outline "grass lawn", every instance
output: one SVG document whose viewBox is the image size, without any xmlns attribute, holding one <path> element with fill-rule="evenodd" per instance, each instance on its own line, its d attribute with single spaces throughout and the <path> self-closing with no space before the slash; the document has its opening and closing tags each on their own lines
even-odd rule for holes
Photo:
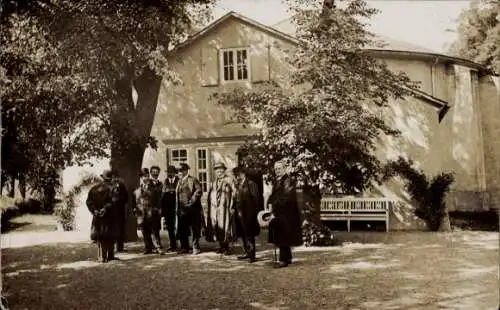
<svg viewBox="0 0 500 310">
<path fill-rule="evenodd" d="M 213 246 L 204 243 L 201 255 L 141 255 L 142 246 L 140 242 L 128 244 L 128 252 L 120 255 L 121 261 L 104 264 L 95 263 L 96 247 L 88 242 L 60 243 L 2 249 L 3 292 L 13 309 L 254 309 L 278 310 L 291 309 L 498 309 L 498 233 L 461 231 L 452 233 L 430 233 L 424 232 L 402 233 L 339 233 L 340 239 L 347 241 L 342 246 L 323 248 L 296 248 L 294 265 L 283 269 L 273 269 L 270 265 L 273 251 L 269 245 L 258 247 L 260 260 L 254 264 L 238 261 L 235 255 L 222 257 L 212 252 Z"/>
</svg>

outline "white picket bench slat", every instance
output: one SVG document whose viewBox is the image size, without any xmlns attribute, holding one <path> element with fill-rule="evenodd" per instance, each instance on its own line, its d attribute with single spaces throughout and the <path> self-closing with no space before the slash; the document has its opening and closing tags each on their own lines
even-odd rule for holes
<svg viewBox="0 0 500 310">
<path fill-rule="evenodd" d="M 347 221 L 347 225 L 348 231 L 350 231 L 351 221 L 384 221 L 387 233 L 389 230 L 389 210 L 393 203 L 392 200 L 384 198 L 342 198 L 324 197 L 321 201 L 321 221 Z"/>
</svg>

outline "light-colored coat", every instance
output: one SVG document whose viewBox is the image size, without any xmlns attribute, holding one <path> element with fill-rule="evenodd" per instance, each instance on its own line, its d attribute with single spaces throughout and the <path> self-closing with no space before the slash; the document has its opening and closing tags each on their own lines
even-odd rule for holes
<svg viewBox="0 0 500 310">
<path fill-rule="evenodd" d="M 232 223 L 233 207 L 233 198 L 234 188 L 232 179 L 228 176 L 224 176 L 215 180 L 211 185 L 208 192 L 208 205 L 207 220 L 206 239 L 210 242 L 216 241 L 223 242 L 229 242 L 234 238 Z"/>
</svg>

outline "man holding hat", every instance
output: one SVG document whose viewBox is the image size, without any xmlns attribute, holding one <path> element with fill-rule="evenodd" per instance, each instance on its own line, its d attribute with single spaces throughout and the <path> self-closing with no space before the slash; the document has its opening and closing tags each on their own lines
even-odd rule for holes
<svg viewBox="0 0 500 310">
<path fill-rule="evenodd" d="M 114 259 L 114 246 L 117 236 L 117 222 L 118 214 L 117 203 L 117 198 L 114 194 L 112 178 L 114 177 L 110 170 L 106 170 L 101 176 L 103 180 L 99 183 L 90 189 L 86 202 L 88 208 L 93 216 L 91 230 L 91 239 L 97 242 L 98 248 L 98 260 L 104 263 Z"/>
<path fill-rule="evenodd" d="M 214 168 L 216 179 L 211 185 L 208 191 L 208 204 L 207 221 L 206 238 L 208 242 L 219 241 L 219 248 L 216 253 L 228 254 L 229 250 L 229 243 L 232 241 L 233 235 L 232 231 L 233 227 L 232 223 L 233 221 L 232 216 L 234 215 L 233 204 L 233 181 L 225 174 L 226 168 L 225 164 L 220 162 L 214 165 Z"/>
<path fill-rule="evenodd" d="M 189 251 L 189 237 L 192 232 L 193 254 L 197 254 L 200 253 L 199 239 L 201 234 L 202 218 L 202 207 L 201 203 L 202 189 L 200 182 L 195 178 L 188 174 L 190 167 L 185 163 L 181 163 L 179 171 L 180 170 L 182 177 L 178 182 L 176 190 L 177 214 L 178 217 L 177 232 L 181 247 L 180 254 L 187 254 Z"/>
<path fill-rule="evenodd" d="M 164 182 L 162 192 L 162 215 L 164 218 L 168 233 L 170 245 L 169 249 L 166 251 L 174 251 L 177 249 L 177 245 L 175 232 L 176 212 L 176 189 L 179 179 L 177 176 L 177 169 L 173 166 L 167 166 L 167 177 Z"/>
</svg>

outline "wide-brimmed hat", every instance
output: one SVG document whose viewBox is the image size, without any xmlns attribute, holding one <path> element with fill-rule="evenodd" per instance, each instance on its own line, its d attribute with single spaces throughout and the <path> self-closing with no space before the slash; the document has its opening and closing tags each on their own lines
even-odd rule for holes
<svg viewBox="0 0 500 310">
<path fill-rule="evenodd" d="M 113 172 L 110 170 L 106 170 L 99 176 L 105 180 L 109 180 L 113 178 Z"/>
<path fill-rule="evenodd" d="M 224 163 L 220 162 L 218 162 L 214 164 L 213 169 L 215 170 L 219 169 L 223 169 L 226 170 L 227 168 Z"/>
<path fill-rule="evenodd" d="M 261 210 L 257 215 L 257 219 L 260 226 L 261 227 L 268 227 L 270 222 L 272 218 L 272 214 L 271 211 L 267 210 Z"/>
<path fill-rule="evenodd" d="M 180 166 L 179 171 L 185 171 L 190 169 L 190 166 L 189 165 L 185 163 L 181 163 Z"/>
<path fill-rule="evenodd" d="M 176 170 L 175 166 L 169 165 L 167 168 L 167 174 L 169 174 L 173 173 L 173 174 L 177 173 L 177 168 Z"/>
</svg>

